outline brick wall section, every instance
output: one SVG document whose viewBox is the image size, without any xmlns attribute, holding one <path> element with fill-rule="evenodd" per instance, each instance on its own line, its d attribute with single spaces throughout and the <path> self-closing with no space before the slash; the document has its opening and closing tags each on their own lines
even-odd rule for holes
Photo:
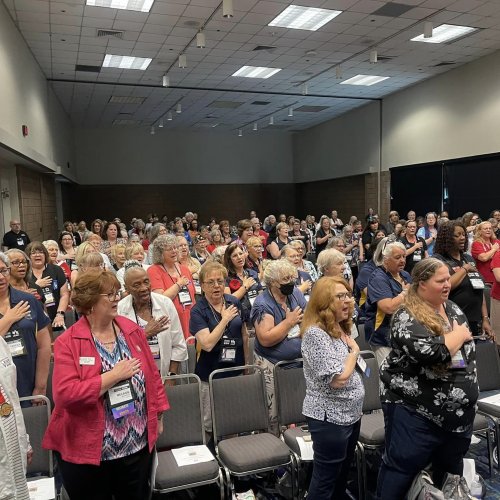
<svg viewBox="0 0 500 500">
<path fill-rule="evenodd" d="M 49 174 L 44 174 L 30 170 L 24 167 L 17 166 L 17 175 L 20 210 L 20 218 L 23 230 L 26 231 L 32 241 L 57 237 L 55 214 L 56 210 L 55 189 L 53 177 Z"/>
<path fill-rule="evenodd" d="M 381 192 L 380 201 L 380 209 L 377 210 L 378 196 L 378 174 L 376 173 L 367 174 L 364 176 L 365 186 L 365 208 L 364 213 L 367 214 L 369 208 L 373 208 L 376 212 L 378 211 L 383 224 L 388 220 L 388 215 L 390 211 L 390 171 L 381 171 L 380 188 Z"/>
</svg>

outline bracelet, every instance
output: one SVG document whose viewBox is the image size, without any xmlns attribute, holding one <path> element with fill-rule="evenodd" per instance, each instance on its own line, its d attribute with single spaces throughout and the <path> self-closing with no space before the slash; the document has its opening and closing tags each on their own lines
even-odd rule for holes
<svg viewBox="0 0 500 500">
<path fill-rule="evenodd" d="M 65 313 L 64 311 L 57 311 L 57 313 L 55 314 L 59 315 L 63 315 L 64 317 Z"/>
<path fill-rule="evenodd" d="M 177 281 L 176 283 L 177 286 L 180 292 L 181 288 L 182 290 L 182 285 L 181 287 Z"/>
</svg>

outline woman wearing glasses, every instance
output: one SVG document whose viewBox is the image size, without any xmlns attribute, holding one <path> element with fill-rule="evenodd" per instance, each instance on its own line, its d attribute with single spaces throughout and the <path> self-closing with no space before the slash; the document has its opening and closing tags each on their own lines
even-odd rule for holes
<svg viewBox="0 0 500 500">
<path fill-rule="evenodd" d="M 312 478 L 308 492 L 308 497 L 318 500 L 325 500 L 345 498 L 348 475 L 359 434 L 364 394 L 361 365 L 358 366 L 359 346 L 350 336 L 354 303 L 349 285 L 341 276 L 335 277 L 323 277 L 315 283 L 301 326 L 302 345 L 301 349 L 304 362 L 304 374 L 306 381 L 306 395 L 303 405 L 303 413 L 306 417 L 313 442 L 314 457 Z"/>
<path fill-rule="evenodd" d="M 31 264 L 25 252 L 17 249 L 12 249 L 5 252 L 10 261 L 10 275 L 9 282 L 12 287 L 18 290 L 31 294 L 43 304 L 45 299 L 41 288 L 32 280 L 31 271 Z"/>
<path fill-rule="evenodd" d="M 208 433 L 212 432 L 212 427 L 208 381 L 211 372 L 217 369 L 245 365 L 249 358 L 248 349 L 248 335 L 245 323 L 247 319 L 239 300 L 232 295 L 224 293 L 227 271 L 222 265 L 216 262 L 208 262 L 200 269 L 200 279 L 203 295 L 193 308 L 191 312 L 190 325 L 190 332 L 196 340 L 197 357 L 195 371 L 202 381 L 202 396 L 205 431 Z M 239 372 L 231 372 L 232 377 Z"/>
<path fill-rule="evenodd" d="M 162 416 L 168 405 L 161 379 L 142 329 L 132 321 L 117 315 L 120 285 L 114 274 L 108 271 L 89 271 L 78 278 L 72 293 L 72 300 L 82 318 L 57 339 L 54 348 L 53 394 L 56 405 L 43 440 L 44 447 L 55 451 L 64 486 L 72 500 L 86 500 L 90 498 L 125 500 L 141 500 L 150 496 L 149 481 L 153 447 L 163 427 Z"/>
<path fill-rule="evenodd" d="M 10 285 L 9 280 L 12 265 L 8 256 L 0 252 L 0 335 L 6 341 L 18 373 L 17 380 L 17 390 L 20 397 L 46 395 L 47 382 L 51 352 L 51 339 L 48 327 L 50 321 L 43 309 L 43 305 L 30 293 L 16 289 Z M 25 266 L 25 257 L 18 257 L 22 254 L 13 254 L 13 259 L 18 265 L 12 267 L 17 268 Z"/>
<path fill-rule="evenodd" d="M 50 258 L 47 250 L 43 244 L 39 241 L 35 241 L 30 243 L 25 250 L 31 261 L 32 269 L 32 274 L 37 285 L 41 287 L 45 300 L 45 306 L 50 319 L 54 328 L 60 328 L 64 327 L 64 315 L 69 303 L 69 290 L 66 277 L 64 273 L 60 267 L 50 263 Z"/>
<path fill-rule="evenodd" d="M 412 273 L 413 280 L 404 303 L 393 316 L 390 332 L 392 349 L 381 366 L 381 399 L 384 413 L 386 442 L 383 460 L 379 475 L 377 497 L 382 500 L 404 499 L 416 474 L 432 462 L 433 479 L 439 488 L 446 473 L 463 476 L 463 458 L 469 448 L 473 428 L 478 392 L 474 342 L 465 315 L 457 305 L 448 299 L 452 286 L 452 282 L 448 266 L 437 258 L 428 258 L 416 264 Z"/>
</svg>

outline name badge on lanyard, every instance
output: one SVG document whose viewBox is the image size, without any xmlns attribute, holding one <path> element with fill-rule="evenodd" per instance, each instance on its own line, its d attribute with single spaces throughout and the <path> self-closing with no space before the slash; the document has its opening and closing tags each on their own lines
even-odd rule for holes
<svg viewBox="0 0 500 500">
<path fill-rule="evenodd" d="M 180 302 L 183 306 L 187 306 L 192 304 L 191 296 L 187 287 L 184 286 L 184 287 L 179 291 L 178 296 Z"/>
<path fill-rule="evenodd" d="M 117 419 L 135 413 L 135 407 L 134 402 L 136 398 L 135 393 L 130 380 L 125 380 L 110 388 L 107 392 L 106 398 L 111 409 L 114 418 Z"/>
<path fill-rule="evenodd" d="M 199 280 L 195 280 L 194 278 L 193 283 L 195 290 L 195 294 L 197 295 L 201 295 L 202 293 L 201 286 Z"/>
<path fill-rule="evenodd" d="M 27 349 L 25 341 L 21 333 L 17 330 L 13 330 L 7 333 L 4 338 L 9 348 L 11 355 L 13 358 L 25 355 L 27 355 Z"/>
<path fill-rule="evenodd" d="M 250 303 L 252 307 L 254 303 L 257 296 L 258 295 L 257 290 L 249 290 L 247 293 L 248 298 L 250 302 Z"/>
<path fill-rule="evenodd" d="M 366 361 L 360 356 L 358 356 L 356 363 L 357 366 L 360 370 L 367 378 L 370 377 L 371 371 L 370 367 L 368 367 Z"/>
<path fill-rule="evenodd" d="M 461 369 L 466 367 L 466 361 L 463 355 L 462 350 L 459 350 L 453 357 L 452 355 L 451 364 L 451 368 L 454 369 Z"/>
<path fill-rule="evenodd" d="M 149 346 L 154 359 L 159 359 L 160 357 L 160 349 L 157 335 L 155 335 L 147 339 L 148 343 Z"/>
<path fill-rule="evenodd" d="M 222 342 L 221 351 L 219 361 L 225 363 L 234 363 L 236 358 L 236 340 L 226 337 L 222 337 Z"/>
<path fill-rule="evenodd" d="M 470 281 L 473 288 L 476 289 L 484 289 L 485 285 L 483 280 L 481 276 L 478 272 L 469 272 L 468 275 Z"/>
<path fill-rule="evenodd" d="M 17 240 L 17 244 L 18 246 L 22 246 L 24 245 L 24 241 L 22 237 L 18 237 Z"/>
<path fill-rule="evenodd" d="M 43 293 L 45 300 L 45 306 L 47 307 L 54 306 L 55 304 L 55 299 L 51 288 L 49 287 L 44 287 L 43 289 Z"/>
<path fill-rule="evenodd" d="M 421 252 L 421 250 L 416 250 L 413 254 L 413 260 L 414 262 L 421 261 L 422 257 Z"/>
</svg>

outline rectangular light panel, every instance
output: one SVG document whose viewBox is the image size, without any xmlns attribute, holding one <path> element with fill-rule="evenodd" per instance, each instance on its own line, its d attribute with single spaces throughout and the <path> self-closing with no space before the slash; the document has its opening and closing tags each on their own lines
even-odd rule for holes
<svg viewBox="0 0 500 500">
<path fill-rule="evenodd" d="M 357 75 L 349 79 L 339 83 L 343 84 L 354 85 L 370 86 L 385 80 L 390 77 L 386 77 L 371 75 Z"/>
<path fill-rule="evenodd" d="M 146 58 L 126 56 L 106 54 L 102 67 L 126 69 L 139 70 L 146 70 L 152 60 L 151 58 Z"/>
<path fill-rule="evenodd" d="M 255 67 L 251 66 L 242 66 L 239 70 L 235 72 L 232 76 L 238 77 L 255 78 L 259 78 L 266 79 L 281 71 L 281 68 Z"/>
<path fill-rule="evenodd" d="M 299 29 L 315 31 L 342 13 L 342 11 L 318 8 L 306 7 L 295 5 L 290 5 L 274 19 L 269 24 L 269 26 L 274 26 L 295 29 Z"/>
<path fill-rule="evenodd" d="M 418 36 L 411 39 L 411 41 L 423 42 L 430 43 L 444 43 L 465 36 L 474 32 L 478 30 L 477 28 L 455 25 L 443 24 L 433 29 L 433 36 L 429 38 L 424 38 L 424 33 Z"/>
<path fill-rule="evenodd" d="M 154 0 L 87 0 L 85 5 L 127 10 L 143 12 L 149 12 L 153 4 Z"/>
</svg>

